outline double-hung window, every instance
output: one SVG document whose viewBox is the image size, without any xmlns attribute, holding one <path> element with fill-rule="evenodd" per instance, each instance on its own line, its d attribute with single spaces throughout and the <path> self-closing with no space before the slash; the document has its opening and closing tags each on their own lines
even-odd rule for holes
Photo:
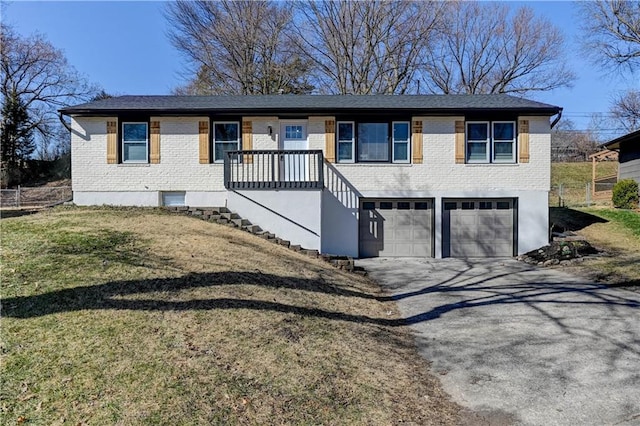
<svg viewBox="0 0 640 426">
<path fill-rule="evenodd" d="M 144 122 L 122 122 L 122 163 L 148 163 L 148 123 Z"/>
<path fill-rule="evenodd" d="M 337 149 L 338 153 L 337 158 L 338 162 L 349 163 L 353 163 L 355 158 L 355 135 L 354 122 L 337 122 Z"/>
<path fill-rule="evenodd" d="M 393 145 L 392 149 L 393 151 L 393 163 L 409 163 L 409 144 L 410 132 L 409 128 L 410 126 L 409 122 L 393 122 L 393 129 L 392 133 Z"/>
<path fill-rule="evenodd" d="M 466 157 L 468 163 L 485 163 L 489 162 L 490 138 L 490 133 L 489 122 L 467 122 L 467 138 Z"/>
<path fill-rule="evenodd" d="M 514 121 L 496 121 L 494 122 L 467 122 L 466 128 L 467 132 L 466 151 L 466 159 L 467 163 L 515 163 L 516 127 Z"/>
<path fill-rule="evenodd" d="M 240 139 L 239 122 L 214 122 L 214 138 L 213 142 L 214 148 L 214 162 L 224 162 L 224 156 L 226 151 L 238 150 L 240 146 Z"/>
<path fill-rule="evenodd" d="M 501 122 L 492 122 L 493 130 L 493 145 L 492 150 L 493 154 L 492 161 L 498 163 L 498 162 L 511 163 L 515 162 L 515 122 L 501 121 Z"/>
</svg>

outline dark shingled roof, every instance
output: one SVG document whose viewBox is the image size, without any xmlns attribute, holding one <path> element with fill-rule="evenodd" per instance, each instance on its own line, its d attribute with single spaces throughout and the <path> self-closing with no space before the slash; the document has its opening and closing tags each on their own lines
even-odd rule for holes
<svg viewBox="0 0 640 426">
<path fill-rule="evenodd" d="M 620 149 L 621 144 L 633 141 L 634 142 L 640 142 L 640 130 L 635 131 L 617 138 L 613 140 L 603 144 L 604 147 L 611 150 L 616 150 Z"/>
<path fill-rule="evenodd" d="M 379 112 L 390 111 L 399 112 L 448 114 L 478 111 L 509 111 L 539 115 L 554 115 L 561 111 L 560 107 L 503 94 L 489 94 L 485 95 L 268 95 L 234 96 L 121 96 L 87 103 L 61 109 L 60 112 L 67 115 L 103 115 L 133 112 L 147 113 L 191 115 L 213 113 L 231 113 L 260 115 L 269 114 L 304 113 L 327 114 L 358 112 Z"/>
</svg>

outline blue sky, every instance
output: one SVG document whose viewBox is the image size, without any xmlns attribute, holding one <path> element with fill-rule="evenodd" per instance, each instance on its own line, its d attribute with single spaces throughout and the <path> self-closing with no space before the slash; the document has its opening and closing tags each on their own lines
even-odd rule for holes
<svg viewBox="0 0 640 426">
<path fill-rule="evenodd" d="M 63 50 L 70 63 L 91 81 L 100 85 L 110 94 L 167 94 L 183 82 L 180 73 L 182 69 L 180 56 L 170 43 L 166 35 L 168 27 L 163 16 L 164 3 L 151 1 L 126 2 L 122 1 L 101 2 L 87 1 L 56 2 L 52 1 L 15 1 L 6 3 L 2 6 L 3 22 L 13 25 L 20 34 L 27 35 L 36 32 L 43 33 L 53 45 Z M 640 82 L 610 72 L 606 73 L 587 62 L 579 48 L 577 6 L 575 2 L 540 1 L 536 2 L 513 2 L 514 6 L 525 4 L 533 8 L 536 13 L 546 17 L 564 32 L 567 42 L 569 59 L 577 78 L 572 88 L 556 90 L 541 94 L 529 95 L 526 97 L 564 107 L 563 116 L 572 120 L 580 130 L 587 127 L 592 113 L 606 113 L 613 97 L 626 88 L 640 89 Z M 618 135 L 612 128 L 600 134 L 604 139 Z"/>
</svg>

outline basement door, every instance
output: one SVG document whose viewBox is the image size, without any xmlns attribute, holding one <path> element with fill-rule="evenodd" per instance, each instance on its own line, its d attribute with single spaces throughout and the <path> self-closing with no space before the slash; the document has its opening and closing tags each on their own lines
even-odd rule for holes
<svg viewBox="0 0 640 426">
<path fill-rule="evenodd" d="M 433 257 L 433 201 L 429 199 L 365 199 L 360 201 L 359 218 L 359 257 Z"/>
<path fill-rule="evenodd" d="M 443 257 L 510 257 L 514 255 L 514 201 L 510 199 L 464 199 L 460 200 L 443 200 Z"/>
</svg>

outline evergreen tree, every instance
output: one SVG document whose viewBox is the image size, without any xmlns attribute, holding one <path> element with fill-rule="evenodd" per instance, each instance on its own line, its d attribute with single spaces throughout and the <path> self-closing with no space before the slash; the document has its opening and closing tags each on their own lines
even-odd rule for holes
<svg viewBox="0 0 640 426">
<path fill-rule="evenodd" d="M 2 164 L 2 176 L 3 186 L 12 186 L 20 183 L 21 176 L 24 169 L 26 160 L 32 155 L 35 149 L 35 144 L 33 136 L 33 128 L 30 122 L 27 107 L 16 92 L 10 92 L 4 97 L 2 105 L 2 120 L 0 124 L 0 157 Z"/>
</svg>

